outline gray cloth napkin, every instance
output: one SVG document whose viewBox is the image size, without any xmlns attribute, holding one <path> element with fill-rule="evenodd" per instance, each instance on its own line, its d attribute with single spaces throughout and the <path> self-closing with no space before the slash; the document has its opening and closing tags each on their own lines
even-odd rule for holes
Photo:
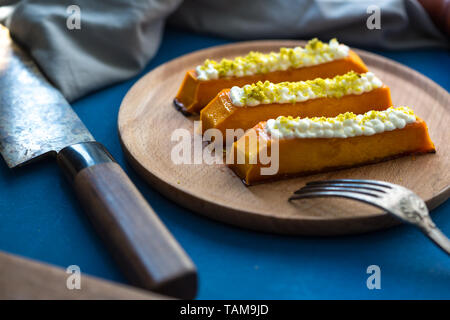
<svg viewBox="0 0 450 320">
<path fill-rule="evenodd" d="M 232 0 L 172 0 L 0 0 L 0 6 L 14 4 L 14 10 L 3 19 L 17 41 L 26 47 L 50 80 L 59 88 L 70 102 L 92 91 L 131 77 L 141 71 L 158 50 L 165 21 L 170 14 L 169 23 L 185 29 L 237 39 L 287 38 L 300 39 L 318 37 L 325 40 L 334 37 L 350 45 L 397 49 L 437 46 L 447 46 L 447 40 L 435 27 L 422 7 L 414 0 L 381 0 L 377 1 L 351 0 L 256 0 L 248 1 Z M 369 30 L 366 25 L 368 5 L 377 5 L 381 11 L 381 29 Z M 67 9 L 70 5 L 78 5 L 81 14 L 80 29 L 68 29 L 66 20 L 74 13 Z"/>
</svg>

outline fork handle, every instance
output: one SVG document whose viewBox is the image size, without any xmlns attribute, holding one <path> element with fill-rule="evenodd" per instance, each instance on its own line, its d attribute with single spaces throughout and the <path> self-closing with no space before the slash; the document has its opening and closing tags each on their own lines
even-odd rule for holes
<svg viewBox="0 0 450 320">
<path fill-rule="evenodd" d="M 421 228 L 422 232 L 429 238 L 438 246 L 449 255 L 450 255 L 450 241 L 444 233 L 438 228 L 434 224 L 430 225 L 432 226 L 428 225 L 424 228 Z"/>
</svg>

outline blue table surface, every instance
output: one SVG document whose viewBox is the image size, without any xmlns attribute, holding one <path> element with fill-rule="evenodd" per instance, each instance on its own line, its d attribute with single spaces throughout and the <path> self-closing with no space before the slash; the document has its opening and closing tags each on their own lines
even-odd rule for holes
<svg viewBox="0 0 450 320">
<path fill-rule="evenodd" d="M 199 274 L 199 299 L 444 299 L 450 298 L 450 259 L 418 231 L 410 226 L 404 225 L 382 231 L 361 235 L 334 237 L 297 237 L 258 233 L 222 224 L 200 216 L 169 201 L 145 183 L 126 163 L 119 143 L 117 131 L 117 115 L 121 101 L 129 89 L 142 75 L 163 63 L 191 51 L 231 42 L 230 40 L 167 29 L 158 53 L 141 74 L 127 81 L 94 93 L 74 103 L 73 107 L 96 138 L 104 144 L 123 167 L 152 206 L 197 265 Z M 64 267 L 74 264 L 80 266 L 82 272 L 115 281 L 127 283 L 82 211 L 70 187 L 53 160 L 49 159 L 12 171 L 1 160 L 0 165 L 0 250 L 6 251 Z M 394 52 L 378 51 L 374 52 L 408 65 L 434 80 L 448 91 L 450 87 L 450 56 L 447 50 L 415 50 Z M 450 201 L 433 210 L 434 221 L 446 234 L 450 235 Z M 381 290 L 369 290 L 366 285 L 368 265 L 374 265 L 381 267 Z"/>
</svg>

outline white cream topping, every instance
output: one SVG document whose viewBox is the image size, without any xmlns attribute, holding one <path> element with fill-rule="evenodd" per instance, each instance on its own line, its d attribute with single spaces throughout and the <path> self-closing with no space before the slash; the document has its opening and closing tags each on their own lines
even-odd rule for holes
<svg viewBox="0 0 450 320">
<path fill-rule="evenodd" d="M 351 71 L 352 72 L 329 79 L 318 78 L 313 80 L 294 82 L 283 82 L 276 84 L 267 81 L 263 83 L 261 82 L 240 87 L 235 86 L 230 89 L 230 98 L 233 105 L 239 107 L 248 106 L 250 107 L 262 104 L 279 103 L 290 103 L 301 102 L 313 99 L 327 97 L 334 97 L 339 98 L 345 95 L 356 94 L 358 95 L 380 87 L 384 84 L 371 71 L 361 75 Z"/>
<path fill-rule="evenodd" d="M 271 119 L 267 121 L 264 129 L 269 135 L 280 139 L 299 138 L 345 138 L 365 135 L 368 136 L 387 131 L 404 128 L 407 124 L 414 123 L 417 119 L 413 111 L 407 107 L 399 107 L 397 108 L 391 107 L 384 111 L 370 111 L 362 115 L 356 115 L 352 113 L 341 114 L 337 117 L 327 118 L 323 117 L 319 118 L 298 118 L 280 116 L 276 119 Z"/>
<path fill-rule="evenodd" d="M 315 38 L 309 41 L 305 48 L 300 47 L 288 48 L 281 48 L 279 52 L 272 52 L 268 54 L 264 54 L 259 52 L 250 52 L 246 57 L 237 57 L 232 60 L 228 59 L 223 59 L 219 62 L 212 60 L 206 60 L 203 65 L 196 66 L 196 71 L 197 79 L 204 81 L 227 77 L 239 77 L 265 73 L 282 70 L 283 71 L 292 68 L 298 68 L 316 65 L 347 57 L 349 52 L 349 47 L 340 43 L 335 39 L 330 40 L 328 44 L 320 41 Z"/>
</svg>

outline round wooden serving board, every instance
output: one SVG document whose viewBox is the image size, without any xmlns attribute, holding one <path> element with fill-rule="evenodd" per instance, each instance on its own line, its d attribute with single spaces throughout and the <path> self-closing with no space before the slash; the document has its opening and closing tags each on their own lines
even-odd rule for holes
<svg viewBox="0 0 450 320">
<path fill-rule="evenodd" d="M 291 203 L 287 201 L 289 195 L 309 181 L 342 178 L 386 180 L 410 188 L 425 200 L 430 209 L 444 202 L 449 196 L 450 173 L 449 169 L 450 133 L 448 126 L 450 122 L 450 97 L 448 92 L 426 77 L 407 67 L 377 55 L 355 49 L 371 70 L 391 88 L 394 106 L 409 105 L 428 125 L 431 137 L 437 147 L 437 153 L 414 157 L 410 156 L 373 165 L 262 184 L 248 187 L 225 165 L 191 164 L 174 164 L 171 160 L 171 151 L 178 141 L 170 141 L 173 131 L 180 128 L 188 129 L 194 137 L 193 121 L 199 117 L 186 117 L 174 108 L 173 100 L 186 71 L 193 68 L 208 58 L 217 59 L 224 57 L 231 58 L 252 51 L 278 51 L 281 46 L 304 45 L 303 41 L 253 41 L 215 47 L 185 55 L 158 67 L 140 79 L 129 91 L 122 103 L 118 119 L 119 132 L 124 151 L 133 167 L 157 190 L 170 199 L 187 208 L 216 220 L 251 229 L 270 232 L 290 234 L 327 235 L 358 233 L 384 228 L 396 224 L 396 220 L 378 209 L 349 200 L 329 198 L 304 200 Z"/>
</svg>

